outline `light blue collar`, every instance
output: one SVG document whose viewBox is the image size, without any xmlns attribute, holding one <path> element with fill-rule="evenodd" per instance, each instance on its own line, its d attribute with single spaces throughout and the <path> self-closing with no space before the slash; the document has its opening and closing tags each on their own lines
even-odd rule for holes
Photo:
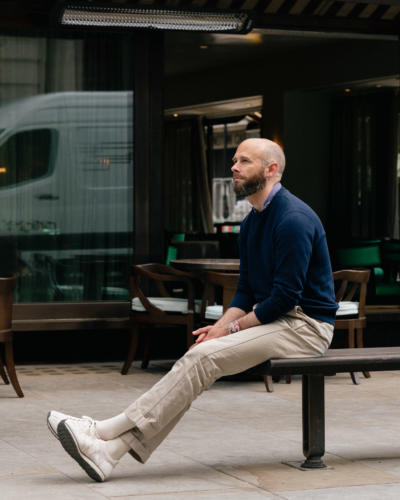
<svg viewBox="0 0 400 500">
<path fill-rule="evenodd" d="M 279 182 L 278 181 L 273 187 L 271 191 L 267 197 L 265 201 L 262 209 L 260 212 L 264 211 L 270 204 L 272 201 L 272 200 L 277 193 L 282 187 L 281 183 Z M 258 211 L 254 208 L 253 206 L 253 210 L 256 211 Z"/>
</svg>

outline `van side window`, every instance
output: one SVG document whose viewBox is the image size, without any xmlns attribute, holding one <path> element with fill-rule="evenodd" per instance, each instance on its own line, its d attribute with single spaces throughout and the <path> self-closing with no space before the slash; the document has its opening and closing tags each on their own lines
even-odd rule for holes
<svg viewBox="0 0 400 500">
<path fill-rule="evenodd" d="M 37 179 L 44 176 L 49 173 L 52 167 L 53 159 L 53 154 L 56 150 L 55 143 L 57 136 L 56 131 L 49 129 L 34 129 L 19 132 L 9 137 L 0 147 L 0 188 L 6 187 Z"/>
</svg>

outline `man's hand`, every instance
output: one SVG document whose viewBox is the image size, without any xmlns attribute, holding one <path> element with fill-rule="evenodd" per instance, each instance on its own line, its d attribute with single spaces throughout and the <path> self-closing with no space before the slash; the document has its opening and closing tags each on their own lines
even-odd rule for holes
<svg viewBox="0 0 400 500">
<path fill-rule="evenodd" d="M 193 335 L 199 336 L 198 337 L 195 342 L 190 348 L 194 347 L 201 342 L 221 337 L 228 335 L 229 331 L 228 330 L 228 326 L 219 325 L 215 324 L 216 325 L 209 325 L 198 329 L 193 331 Z"/>
<path fill-rule="evenodd" d="M 219 320 L 213 325 L 206 326 L 193 331 L 193 335 L 198 336 L 197 341 L 190 347 L 192 348 L 201 342 L 225 336 L 229 334 L 229 329 L 228 327 L 229 323 L 235 320 L 240 320 L 240 329 L 243 330 L 250 327 L 260 325 L 260 323 L 253 311 L 247 314 L 242 310 L 236 307 L 232 307 L 227 309 L 227 310 Z"/>
</svg>

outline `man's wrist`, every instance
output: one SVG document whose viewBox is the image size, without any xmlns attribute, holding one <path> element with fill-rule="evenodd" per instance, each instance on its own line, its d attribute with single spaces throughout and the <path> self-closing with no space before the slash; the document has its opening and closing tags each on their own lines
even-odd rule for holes
<svg viewBox="0 0 400 500">
<path fill-rule="evenodd" d="M 230 322 L 228 326 L 228 334 L 236 333 L 236 332 L 240 331 L 240 326 L 238 320 L 233 320 L 235 321 Z"/>
</svg>

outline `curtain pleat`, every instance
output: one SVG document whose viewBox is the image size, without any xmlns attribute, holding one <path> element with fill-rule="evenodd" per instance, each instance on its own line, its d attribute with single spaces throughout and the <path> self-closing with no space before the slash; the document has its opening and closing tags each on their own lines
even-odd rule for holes
<svg viewBox="0 0 400 500">
<path fill-rule="evenodd" d="M 165 211 L 164 216 L 165 228 L 168 232 L 201 233 L 211 233 L 213 228 L 211 195 L 209 187 L 204 129 L 200 118 L 196 117 L 172 121 L 168 121 L 165 126 L 164 167 L 164 189 Z"/>
</svg>

